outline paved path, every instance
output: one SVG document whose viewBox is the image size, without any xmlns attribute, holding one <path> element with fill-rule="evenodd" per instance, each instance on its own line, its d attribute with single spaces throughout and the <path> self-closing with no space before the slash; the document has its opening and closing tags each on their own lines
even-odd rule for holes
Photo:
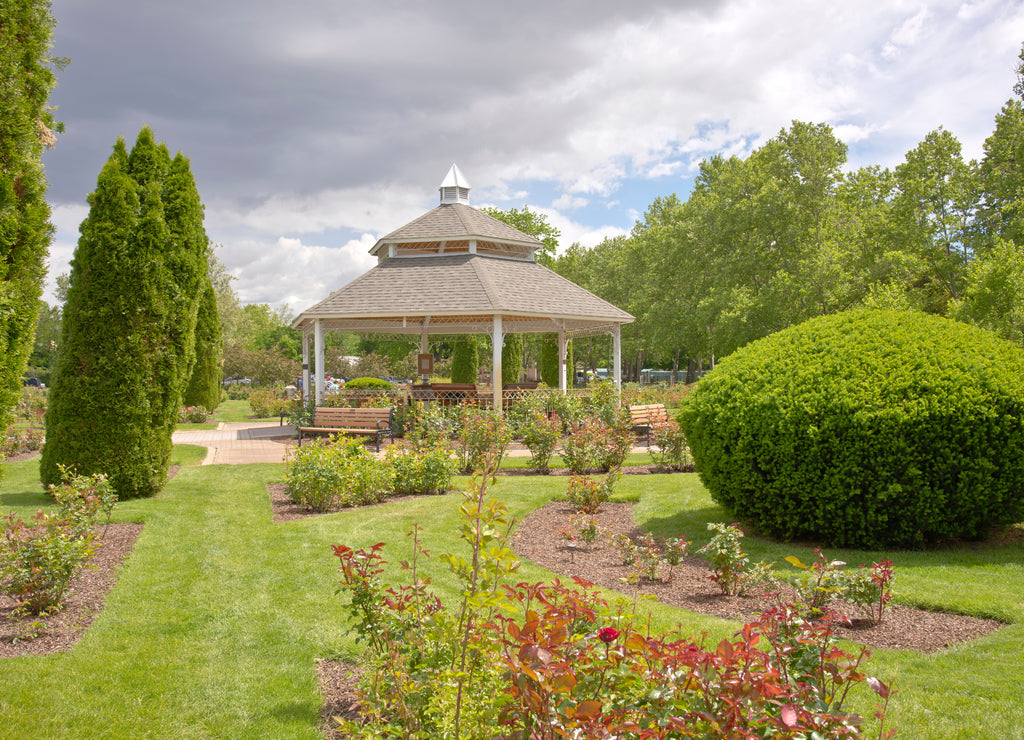
<svg viewBox="0 0 1024 740">
<path fill-rule="evenodd" d="M 173 432 L 172 439 L 174 443 L 208 447 L 208 452 L 201 465 L 222 464 L 242 464 L 271 462 L 282 463 L 289 448 L 294 448 L 294 428 L 277 422 L 243 422 L 239 423 L 222 423 L 214 430 L 180 430 Z"/>
<path fill-rule="evenodd" d="M 276 463 L 284 462 L 289 450 L 293 450 L 296 444 L 294 427 L 273 422 L 242 422 L 238 423 L 220 423 L 215 430 L 180 430 L 173 432 L 172 441 L 178 444 L 188 444 L 208 447 L 208 452 L 201 465 L 222 464 Z M 514 444 L 505 454 L 510 457 L 529 456 L 530 451 Z M 631 452 L 646 452 L 647 448 L 643 446 L 634 446 Z"/>
</svg>

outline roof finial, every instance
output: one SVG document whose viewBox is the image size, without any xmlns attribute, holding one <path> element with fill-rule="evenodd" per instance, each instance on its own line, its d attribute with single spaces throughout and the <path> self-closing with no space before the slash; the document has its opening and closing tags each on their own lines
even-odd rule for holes
<svg viewBox="0 0 1024 740">
<path fill-rule="evenodd" d="M 441 196 L 440 201 L 441 205 L 461 203 L 469 206 L 469 192 L 470 186 L 467 180 L 454 162 L 439 188 Z"/>
</svg>

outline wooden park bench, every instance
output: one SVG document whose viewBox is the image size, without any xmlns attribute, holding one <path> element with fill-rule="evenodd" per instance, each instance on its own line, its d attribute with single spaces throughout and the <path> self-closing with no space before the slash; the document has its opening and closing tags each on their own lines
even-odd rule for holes
<svg viewBox="0 0 1024 740">
<path fill-rule="evenodd" d="M 316 407 L 313 414 L 312 425 L 298 428 L 299 436 L 298 443 L 300 447 L 304 436 L 339 434 L 373 436 L 376 440 L 376 451 L 380 450 L 381 437 L 393 437 L 393 408 L 362 408 Z"/>
<path fill-rule="evenodd" d="M 628 405 L 631 426 L 634 432 L 645 437 L 648 447 L 650 444 L 650 434 L 652 426 L 669 421 L 669 415 L 665 404 L 648 404 L 644 405 Z"/>
</svg>

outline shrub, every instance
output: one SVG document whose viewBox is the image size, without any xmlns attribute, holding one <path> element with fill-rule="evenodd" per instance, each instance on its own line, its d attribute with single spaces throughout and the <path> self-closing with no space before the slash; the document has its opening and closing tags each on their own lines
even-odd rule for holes
<svg viewBox="0 0 1024 740">
<path fill-rule="evenodd" d="M 345 385 L 345 390 L 361 390 L 365 389 L 374 390 L 378 389 L 383 390 L 393 390 L 394 386 L 389 382 L 380 378 L 372 377 L 359 377 L 346 382 Z"/>
<path fill-rule="evenodd" d="M 30 427 L 22 430 L 12 426 L 0 438 L 0 459 L 11 456 L 41 449 L 44 438 L 44 430 L 39 427 Z"/>
<path fill-rule="evenodd" d="M 208 413 L 206 408 L 201 406 L 183 406 L 179 408 L 178 423 L 205 423 L 208 419 Z"/>
<path fill-rule="evenodd" d="M 293 404 L 291 400 L 284 397 L 282 388 L 275 387 L 273 388 L 255 388 L 250 391 L 248 397 L 249 404 L 255 417 L 262 418 L 279 416 L 283 412 L 287 413 L 291 411 Z"/>
<path fill-rule="evenodd" d="M 462 409 L 460 416 L 459 445 L 458 449 L 463 471 L 469 472 L 482 470 L 488 457 L 494 457 L 499 463 L 511 439 L 511 429 L 502 416 L 492 410 L 467 406 Z"/>
<path fill-rule="evenodd" d="M 531 451 L 530 468 L 543 473 L 549 472 L 549 462 L 561 439 L 561 423 L 557 416 L 549 418 L 543 411 L 535 411 L 532 416 L 523 424 L 521 431 L 523 444 Z"/>
<path fill-rule="evenodd" d="M 649 450 L 652 459 L 659 467 L 669 470 L 683 470 L 692 464 L 692 458 L 686 440 L 678 423 L 672 420 L 652 425 L 650 432 L 651 441 L 653 445 Z"/>
<path fill-rule="evenodd" d="M 325 440 L 318 440 L 297 449 L 287 468 L 286 479 L 290 494 L 295 502 L 314 511 L 328 511 L 334 509 L 377 503 L 385 498 L 391 484 L 387 468 L 364 448 L 361 440 L 335 436 Z"/>
<path fill-rule="evenodd" d="M 748 520 L 769 536 L 786 539 L 811 539 L 836 546 L 870 548 L 916 546 L 949 538 L 982 538 L 994 527 L 1024 520 L 1024 351 L 984 331 L 941 318 L 910 312 L 860 310 L 811 320 L 744 347 L 722 361 L 682 403 L 679 419 L 702 479 L 715 501 Z"/>
<path fill-rule="evenodd" d="M 570 504 L 577 513 L 590 514 L 598 513 L 601 505 L 609 500 L 613 492 L 614 486 L 621 474 L 617 469 L 607 475 L 604 481 L 596 481 L 585 475 L 581 476 L 574 475 L 570 477 L 566 495 Z"/>
<path fill-rule="evenodd" d="M 53 516 L 38 510 L 30 526 L 12 513 L 3 519 L 3 530 L 0 542 L 0 590 L 17 600 L 20 610 L 35 615 L 57 611 L 62 607 L 64 598 L 71 581 L 95 550 L 96 536 L 93 528 L 100 513 L 109 513 L 116 499 L 106 478 L 101 474 L 78 476 L 61 467 L 60 472 L 66 482 L 48 489 L 57 502 L 57 512 Z"/>
<path fill-rule="evenodd" d="M 578 475 L 594 470 L 606 472 L 615 467 L 620 467 L 627 455 L 632 444 L 633 437 L 627 422 L 620 421 L 616 426 L 610 426 L 596 417 L 588 417 L 574 427 L 571 433 L 563 443 L 563 457 L 568 467 Z"/>
<path fill-rule="evenodd" d="M 458 463 L 454 456 L 450 447 L 446 442 L 432 445 L 424 445 L 405 450 L 396 445 L 390 446 L 385 453 L 384 464 L 388 468 L 392 494 L 397 495 L 430 494 L 443 494 L 451 487 Z"/>
<path fill-rule="evenodd" d="M 461 600 L 448 609 L 418 570 L 426 556 L 415 524 L 412 530 L 412 557 L 401 565 L 408 574 L 407 584 L 385 584 L 384 542 L 360 550 L 343 545 L 334 546 L 354 628 L 365 645 L 365 669 L 359 681 L 362 697 L 359 720 L 337 720 L 348 737 L 459 737 L 468 739 L 634 737 L 652 740 L 685 737 L 860 738 L 862 719 L 844 709 L 849 690 L 862 681 L 886 699 L 889 687 L 864 673 L 865 650 L 853 657 L 836 646 L 829 621 L 811 623 L 786 606 L 769 611 L 727 640 L 711 646 L 672 634 L 664 636 L 636 626 L 633 614 L 610 606 L 589 583 L 577 578 L 574 584 L 504 583 L 519 564 L 506 543 L 511 522 L 502 503 L 485 500 L 486 474 L 461 506 L 460 536 L 470 548 L 470 554 L 445 553 L 441 558 L 463 585 Z"/>
</svg>

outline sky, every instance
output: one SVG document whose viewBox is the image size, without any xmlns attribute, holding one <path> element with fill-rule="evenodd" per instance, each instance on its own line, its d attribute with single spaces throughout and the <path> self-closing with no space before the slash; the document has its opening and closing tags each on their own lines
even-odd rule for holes
<svg viewBox="0 0 1024 740">
<path fill-rule="evenodd" d="M 454 162 L 470 182 L 472 205 L 536 209 L 561 231 L 561 246 L 589 246 L 628 232 L 657 196 L 688 195 L 701 161 L 716 154 L 745 156 L 797 120 L 829 124 L 848 148 L 848 170 L 870 165 L 894 167 L 931 131 L 943 126 L 961 141 L 965 158 L 980 158 L 995 117 L 1012 92 L 1024 31 L 1024 2 L 1008 0 L 937 1 L 869 0 L 843 4 L 826 0 L 522 0 L 502 3 L 457 1 L 210 0 L 53 0 L 55 56 L 71 57 L 50 99 L 66 130 L 44 157 L 55 231 L 44 298 L 52 303 L 56 276 L 68 272 L 90 191 L 118 136 L 131 143 L 145 124 L 174 152 L 187 155 L 205 208 L 205 227 L 242 303 L 263 303 L 297 315 L 375 265 L 368 252 L 377 240 L 439 204 L 438 186 Z"/>
</svg>

